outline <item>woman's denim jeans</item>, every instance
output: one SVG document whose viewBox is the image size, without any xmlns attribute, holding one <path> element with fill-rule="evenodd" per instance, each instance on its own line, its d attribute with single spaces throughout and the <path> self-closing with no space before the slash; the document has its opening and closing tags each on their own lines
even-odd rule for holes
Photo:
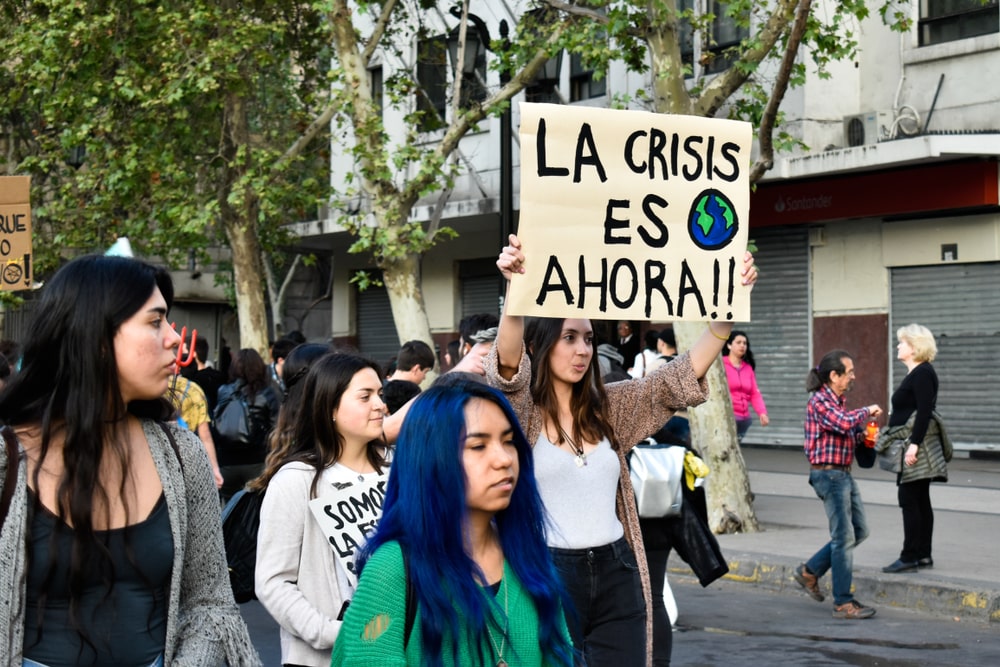
<svg viewBox="0 0 1000 667">
<path fill-rule="evenodd" d="M 576 609 L 567 611 L 567 621 L 575 648 L 582 652 L 589 667 L 640 667 L 645 664 L 645 604 L 642 594 L 641 581 L 635 557 L 624 537 L 613 543 L 587 549 L 550 549 L 554 562 Z"/>
<path fill-rule="evenodd" d="M 852 587 L 853 553 L 854 547 L 862 542 L 869 534 L 863 504 L 857 484 L 849 473 L 841 470 L 814 470 L 810 471 L 809 483 L 823 503 L 829 523 L 830 541 L 808 560 L 805 567 L 819 578 L 830 569 L 832 578 L 832 588 L 835 605 L 841 605 L 853 600 Z"/>
</svg>

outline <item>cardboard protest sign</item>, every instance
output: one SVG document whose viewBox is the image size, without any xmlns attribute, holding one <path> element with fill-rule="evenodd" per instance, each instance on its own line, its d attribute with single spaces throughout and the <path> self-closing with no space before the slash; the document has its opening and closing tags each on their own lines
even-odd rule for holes
<svg viewBox="0 0 1000 667">
<path fill-rule="evenodd" d="M 740 274 L 747 243 L 751 125 L 743 122 L 696 117 L 559 105 L 521 103 L 521 210 L 518 232 L 526 257 L 525 274 L 513 275 L 507 309 L 514 315 L 611 319 L 749 321 L 750 315 L 749 290 L 741 284 Z"/>
<path fill-rule="evenodd" d="M 309 502 L 309 508 L 328 540 L 338 562 L 342 566 L 352 585 L 357 585 L 357 576 L 354 559 L 358 550 L 375 530 L 382 512 L 387 476 L 381 475 L 353 481 L 340 485 Z"/>
<path fill-rule="evenodd" d="M 30 289 L 32 282 L 32 237 L 30 199 L 30 178 L 25 176 L 0 177 L 0 289 L 8 291 Z"/>
</svg>

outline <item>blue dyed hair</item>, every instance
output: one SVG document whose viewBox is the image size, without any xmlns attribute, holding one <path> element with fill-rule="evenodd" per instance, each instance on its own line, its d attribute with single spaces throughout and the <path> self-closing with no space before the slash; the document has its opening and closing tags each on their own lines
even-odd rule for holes
<svg viewBox="0 0 1000 667">
<path fill-rule="evenodd" d="M 399 542 L 420 609 L 420 627 L 425 665 L 442 665 L 442 637 L 459 638 L 463 623 L 467 625 L 471 644 L 481 647 L 487 634 L 488 602 L 482 592 L 483 573 L 466 551 L 463 529 L 467 520 L 466 481 L 461 455 L 465 438 L 465 406 L 473 399 L 483 399 L 500 407 L 512 426 L 520 473 L 508 507 L 495 515 L 494 519 L 505 559 L 534 602 L 539 618 L 539 643 L 548 664 L 573 665 L 573 649 L 561 632 L 563 608 L 570 605 L 546 546 L 544 510 L 537 487 L 531 449 L 507 400 L 500 392 L 482 383 L 464 381 L 445 386 L 433 386 L 419 396 L 411 406 L 398 436 L 379 527 L 357 558 L 360 573 L 369 557 L 385 542 Z"/>
</svg>

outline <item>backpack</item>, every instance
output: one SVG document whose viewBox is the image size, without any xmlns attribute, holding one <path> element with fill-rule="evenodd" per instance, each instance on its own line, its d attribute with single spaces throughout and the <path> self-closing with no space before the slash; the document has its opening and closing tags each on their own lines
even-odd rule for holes
<svg viewBox="0 0 1000 667">
<path fill-rule="evenodd" d="M 243 489 L 236 493 L 222 511 L 222 532 L 231 586 L 235 601 L 240 604 L 256 599 L 254 584 L 256 560 L 257 538 L 260 520 L 260 510 L 264 496 L 263 492 Z"/>
<path fill-rule="evenodd" d="M 229 443 L 247 445 L 251 443 L 252 427 L 250 408 L 245 397 L 237 387 L 224 402 L 217 405 L 214 417 L 214 430 Z"/>
</svg>

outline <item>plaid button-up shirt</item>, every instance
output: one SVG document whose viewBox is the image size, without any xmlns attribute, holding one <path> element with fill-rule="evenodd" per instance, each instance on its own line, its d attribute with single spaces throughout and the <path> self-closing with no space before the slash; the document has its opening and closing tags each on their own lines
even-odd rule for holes
<svg viewBox="0 0 1000 667">
<path fill-rule="evenodd" d="M 854 410 L 845 410 L 845 397 L 836 395 L 829 385 L 825 384 L 815 392 L 808 402 L 805 423 L 805 438 L 804 447 L 810 463 L 816 465 L 829 464 L 850 466 L 853 462 L 855 445 L 863 438 L 864 426 L 869 418 L 869 409 L 865 407 Z"/>
</svg>

